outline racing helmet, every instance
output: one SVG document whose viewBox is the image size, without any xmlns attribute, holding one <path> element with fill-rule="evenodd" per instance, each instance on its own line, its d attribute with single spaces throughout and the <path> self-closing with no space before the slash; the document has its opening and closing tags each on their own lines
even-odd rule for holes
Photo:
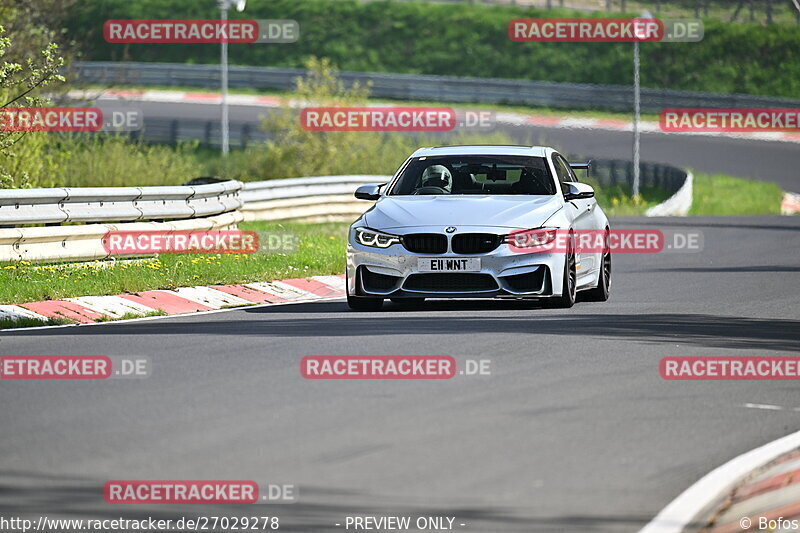
<svg viewBox="0 0 800 533">
<path fill-rule="evenodd" d="M 422 187 L 437 187 L 449 190 L 452 184 L 452 176 L 448 168 L 442 165 L 432 165 L 425 169 L 422 175 Z"/>
</svg>

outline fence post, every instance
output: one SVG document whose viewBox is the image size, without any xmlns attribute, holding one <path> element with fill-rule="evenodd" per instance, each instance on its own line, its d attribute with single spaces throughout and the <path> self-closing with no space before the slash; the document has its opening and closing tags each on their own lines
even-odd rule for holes
<svg viewBox="0 0 800 533">
<path fill-rule="evenodd" d="M 241 127 L 241 147 L 242 149 L 246 148 L 250 138 L 250 125 L 246 123 Z"/>
<path fill-rule="evenodd" d="M 210 147 L 211 145 L 211 135 L 212 123 L 208 120 L 205 125 L 205 142 L 206 146 Z"/>
<path fill-rule="evenodd" d="M 173 146 L 177 144 L 178 138 L 178 133 L 179 123 L 177 119 L 171 120 L 170 126 L 169 141 Z"/>
</svg>

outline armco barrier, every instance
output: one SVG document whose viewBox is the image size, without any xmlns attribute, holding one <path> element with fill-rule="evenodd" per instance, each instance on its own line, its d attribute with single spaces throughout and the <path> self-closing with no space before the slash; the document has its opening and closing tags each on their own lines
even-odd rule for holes
<svg viewBox="0 0 800 533">
<path fill-rule="evenodd" d="M 312 219 L 331 219 L 354 218 L 364 212 L 369 205 L 362 200 L 357 200 L 352 196 L 358 186 L 369 183 L 386 183 L 392 176 L 353 175 L 287 179 L 244 183 L 241 195 L 244 203 L 242 210 L 245 220 Z"/>
<path fill-rule="evenodd" d="M 242 184 L 236 180 L 205 185 L 187 186 L 100 188 L 10 189 L 0 190 L 0 261 L 28 260 L 36 261 L 85 260 L 104 258 L 108 256 L 102 244 L 102 236 L 110 230 L 129 231 L 157 230 L 161 231 L 230 229 L 243 219 L 241 212 L 242 201 L 239 195 Z"/>
</svg>

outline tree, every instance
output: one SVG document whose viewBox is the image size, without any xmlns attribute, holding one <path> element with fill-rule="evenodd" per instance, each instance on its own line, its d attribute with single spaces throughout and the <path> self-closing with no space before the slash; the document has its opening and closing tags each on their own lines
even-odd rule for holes
<svg viewBox="0 0 800 533">
<path fill-rule="evenodd" d="M 36 107 L 46 105 L 49 100 L 38 94 L 41 89 L 55 81 L 65 82 L 65 78 L 58 73 L 65 61 L 59 54 L 59 46 L 51 42 L 41 51 L 38 58 L 27 58 L 24 62 L 6 61 L 6 55 L 12 44 L 11 38 L 5 36 L 5 28 L 0 25 L 0 88 L 0 186 L 23 185 L 27 177 L 23 173 L 15 176 L 11 171 L 16 154 L 12 149 L 25 138 L 28 132 L 14 132 L 6 129 L 4 116 L 9 108 L 20 107 Z"/>
</svg>

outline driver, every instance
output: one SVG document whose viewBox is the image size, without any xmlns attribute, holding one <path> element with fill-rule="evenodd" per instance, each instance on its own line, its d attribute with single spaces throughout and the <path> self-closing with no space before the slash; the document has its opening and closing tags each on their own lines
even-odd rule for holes
<svg viewBox="0 0 800 533">
<path fill-rule="evenodd" d="M 437 187 L 451 193 L 452 181 L 452 176 L 448 168 L 442 165 L 434 165 L 426 168 L 423 173 L 421 182 L 423 187 Z"/>
</svg>

